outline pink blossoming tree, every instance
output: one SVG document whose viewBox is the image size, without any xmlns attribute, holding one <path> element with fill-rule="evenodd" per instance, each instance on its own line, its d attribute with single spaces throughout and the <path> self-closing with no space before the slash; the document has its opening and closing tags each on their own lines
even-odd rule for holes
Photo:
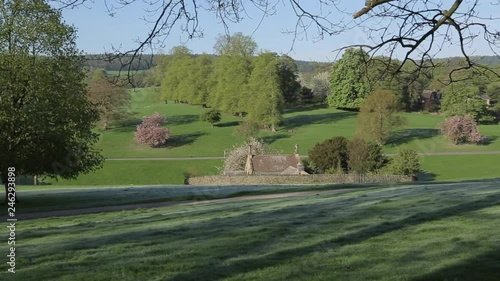
<svg viewBox="0 0 500 281">
<path fill-rule="evenodd" d="M 152 147 L 159 147 L 165 144 L 170 137 L 170 129 L 162 127 L 166 120 L 165 116 L 161 115 L 157 112 L 152 115 L 148 117 L 143 117 L 142 123 L 138 126 L 135 135 L 135 139 L 137 143 L 144 144 L 148 145 Z"/>
<path fill-rule="evenodd" d="M 440 129 L 441 133 L 455 144 L 474 143 L 479 143 L 484 140 L 484 136 L 480 135 L 477 125 L 473 117 L 469 115 L 463 116 L 454 116 L 446 119 L 444 123 L 440 124 Z"/>
</svg>

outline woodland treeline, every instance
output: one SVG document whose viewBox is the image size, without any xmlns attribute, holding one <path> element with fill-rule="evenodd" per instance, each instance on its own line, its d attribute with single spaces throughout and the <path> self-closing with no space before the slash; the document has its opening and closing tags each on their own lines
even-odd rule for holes
<svg viewBox="0 0 500 281">
<path fill-rule="evenodd" d="M 237 33 L 230 36 L 224 35 L 217 38 L 213 54 L 194 54 L 184 46 L 177 46 L 171 49 L 168 55 L 144 57 L 142 61 L 153 61 L 154 67 L 147 70 L 134 73 L 131 77 L 133 83 L 140 87 L 154 86 L 160 90 L 163 100 L 201 105 L 217 109 L 227 113 L 246 117 L 247 121 L 263 128 L 275 129 L 280 122 L 284 108 L 298 106 L 309 103 L 326 103 L 332 107 L 357 111 L 370 94 L 377 90 L 389 91 L 395 94 L 403 111 L 440 111 L 448 116 L 459 115 L 472 115 L 478 122 L 491 122 L 500 108 L 500 80 L 495 73 L 495 61 L 484 57 L 470 58 L 489 64 L 490 70 L 479 73 L 477 68 L 456 70 L 466 65 L 465 58 L 435 59 L 434 64 L 420 67 L 418 72 L 413 64 L 408 63 L 400 67 L 400 61 L 383 57 L 370 58 L 367 53 L 359 49 L 347 49 L 340 60 L 334 63 L 326 63 L 295 61 L 291 57 L 266 51 L 258 51 L 257 43 L 250 37 Z M 439 99 L 427 104 L 422 93 L 427 90 L 439 92 Z M 87 61 L 88 65 L 93 66 L 92 61 Z M 117 66 L 104 68 L 109 70 Z"/>
</svg>

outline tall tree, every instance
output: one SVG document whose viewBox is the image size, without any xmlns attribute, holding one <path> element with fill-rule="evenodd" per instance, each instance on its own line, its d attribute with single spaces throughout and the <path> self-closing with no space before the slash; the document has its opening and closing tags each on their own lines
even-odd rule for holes
<svg viewBox="0 0 500 281">
<path fill-rule="evenodd" d="M 275 53 L 263 53 L 254 59 L 254 67 L 249 82 L 248 88 L 253 97 L 253 102 L 248 115 L 249 120 L 271 129 L 273 132 L 276 131 L 276 126 L 281 122 L 282 118 L 284 100 L 280 85 L 279 68 L 279 63 Z"/>
<path fill-rule="evenodd" d="M 17 0 L 15 1 L 3 1 L 0 5 L 0 158 L 0 174 L 7 191 L 7 172 L 9 167 L 14 167 L 17 174 L 45 175 L 54 177 L 73 178 L 80 174 L 89 172 L 100 167 L 104 159 L 94 147 L 99 137 L 91 130 L 100 116 L 86 97 L 85 74 L 82 65 L 82 57 L 75 44 L 76 34 L 74 28 L 63 23 L 60 13 L 41 0 Z"/>
<path fill-rule="evenodd" d="M 370 88 L 367 80 L 366 79 L 366 63 L 368 60 L 368 55 L 363 51 L 359 49 L 347 49 L 341 59 L 337 63 L 333 65 L 331 73 L 330 82 L 331 93 L 328 97 L 328 104 L 332 107 L 354 109 L 358 109 L 370 92 Z"/>
<path fill-rule="evenodd" d="M 296 62 L 290 57 L 286 55 L 283 55 L 278 58 L 279 67 L 280 85 L 283 95 L 285 103 L 290 104 L 297 101 L 300 93 L 301 87 L 300 83 L 298 81 L 298 68 Z"/>
<path fill-rule="evenodd" d="M 404 124 L 405 119 L 397 113 L 401 110 L 401 106 L 395 94 L 390 91 L 384 90 L 376 90 L 365 100 L 360 109 L 360 112 L 358 118 L 358 131 L 360 135 L 366 136 L 375 139 L 380 144 L 384 144 L 396 128 Z"/>
<path fill-rule="evenodd" d="M 109 127 L 110 122 L 120 120 L 129 116 L 128 108 L 130 104 L 131 97 L 125 88 L 114 83 L 109 79 L 105 70 L 99 68 L 90 74 L 88 89 L 88 95 L 90 102 L 98 109 L 100 116 L 101 128 L 106 131 Z"/>
<path fill-rule="evenodd" d="M 213 70 L 213 61 L 211 57 L 207 54 L 203 54 L 196 57 L 193 66 L 190 77 L 191 89 L 191 97 L 189 101 L 194 104 L 206 104 L 208 101 L 210 93 L 213 88 L 212 82 L 210 79 L 210 75 Z"/>
<path fill-rule="evenodd" d="M 162 96 L 164 100 L 180 100 L 182 96 L 180 93 L 181 83 L 186 77 L 189 73 L 190 69 L 185 65 L 190 63 L 191 51 L 187 47 L 183 46 L 177 46 L 172 48 L 170 52 L 171 56 L 168 60 L 164 62 L 164 70 L 163 77 L 160 88 Z"/>
<path fill-rule="evenodd" d="M 218 36 L 215 43 L 214 48 L 216 54 L 219 55 L 237 56 L 250 57 L 254 55 L 257 50 L 257 43 L 249 36 L 243 35 L 240 31 L 231 35 L 226 35 L 228 34 Z"/>
<path fill-rule="evenodd" d="M 460 116 L 471 115 L 476 121 L 485 122 L 491 121 L 493 119 L 487 109 L 486 102 L 481 99 L 480 94 L 480 89 L 470 81 L 463 81 L 452 84 L 446 88 L 441 106 L 441 111 L 444 112 L 445 116 Z"/>
</svg>

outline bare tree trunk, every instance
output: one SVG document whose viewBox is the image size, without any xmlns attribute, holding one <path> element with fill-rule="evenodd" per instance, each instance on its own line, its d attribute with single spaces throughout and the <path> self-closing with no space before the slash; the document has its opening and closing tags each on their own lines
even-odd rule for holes
<svg viewBox="0 0 500 281">
<path fill-rule="evenodd" d="M 39 181 L 38 183 L 38 176 L 36 175 L 34 175 L 33 179 L 34 177 L 34 185 L 38 185 Z"/>
</svg>

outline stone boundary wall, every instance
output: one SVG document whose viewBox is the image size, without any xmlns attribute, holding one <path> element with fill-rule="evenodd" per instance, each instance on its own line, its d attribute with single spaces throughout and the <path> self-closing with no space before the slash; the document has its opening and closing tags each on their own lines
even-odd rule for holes
<svg viewBox="0 0 500 281">
<path fill-rule="evenodd" d="M 292 184 L 332 184 L 353 183 L 357 184 L 376 183 L 387 183 L 410 182 L 414 179 L 410 176 L 384 175 L 365 175 L 341 174 L 317 174 L 313 175 L 255 175 L 251 176 L 243 175 L 221 175 L 194 177 L 188 179 L 186 183 L 192 185 L 259 185 Z"/>
</svg>

